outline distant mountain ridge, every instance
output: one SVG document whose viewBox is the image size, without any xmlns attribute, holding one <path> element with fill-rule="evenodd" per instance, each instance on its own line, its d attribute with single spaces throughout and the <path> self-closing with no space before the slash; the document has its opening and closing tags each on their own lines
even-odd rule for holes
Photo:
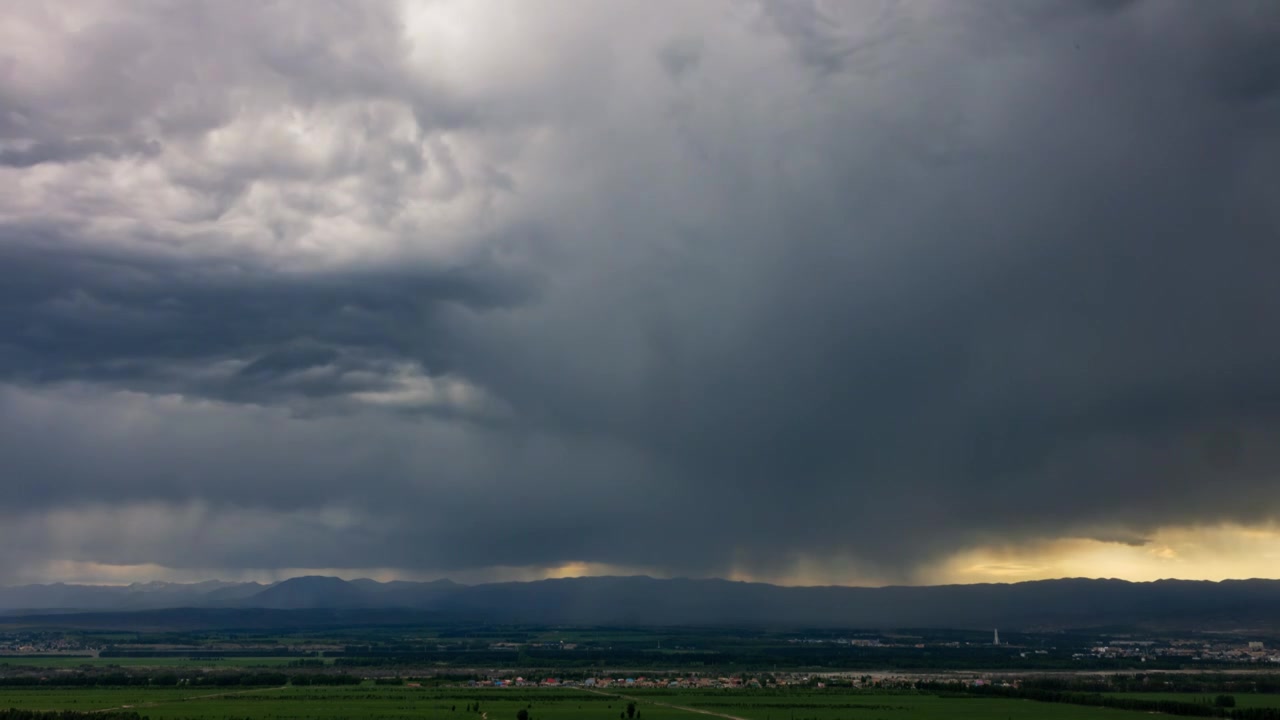
<svg viewBox="0 0 1280 720">
<path fill-rule="evenodd" d="M 449 581 L 384 583 L 366 579 L 348 581 L 333 577 L 306 576 L 270 584 L 211 582 L 189 584 L 155 583 L 114 586 L 51 584 L 0 588 L 0 613 L 25 615 L 76 612 L 109 613 L 171 609 L 339 612 L 344 617 L 404 610 L 420 617 L 502 623 L 585 625 L 705 625 L 851 627 L 923 627 L 1037 629 L 1123 625 L 1183 629 L 1280 629 L 1280 580 L 1130 582 L 1119 580 L 1063 579 L 1019 583 L 909 587 L 790 587 L 712 579 L 656 579 L 648 577 L 594 577 L 463 585 Z"/>
</svg>

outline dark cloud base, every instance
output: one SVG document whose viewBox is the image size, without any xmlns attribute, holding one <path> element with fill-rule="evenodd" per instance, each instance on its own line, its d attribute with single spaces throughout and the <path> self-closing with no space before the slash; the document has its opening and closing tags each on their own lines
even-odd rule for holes
<svg viewBox="0 0 1280 720">
<path fill-rule="evenodd" d="M 0 14 L 6 33 L 36 32 L 46 45 L 0 56 L 0 183 L 16 189 L 0 203 L 0 452 L 7 460 L 0 543 L 28 549 L 7 559 L 9 573 L 52 559 L 177 567 L 381 567 L 449 569 L 590 562 L 679 573 L 773 572 L 814 560 L 894 579 L 965 546 L 1076 536 L 1136 541 L 1161 526 L 1271 520 L 1280 508 L 1275 482 L 1280 399 L 1277 268 L 1280 264 L 1280 5 L 1198 1 L 889 6 L 800 4 L 593 8 L 562 24 L 552 13 L 518 13 L 521 44 L 490 42 L 486 63 L 451 62 L 477 46 L 446 46 L 429 58 L 388 4 L 136 6 L 73 37 L 57 17 L 15 7 Z M 464 25 L 482 20 L 479 6 L 454 10 Z M 39 86 L 5 66 L 45 72 Z"/>
</svg>

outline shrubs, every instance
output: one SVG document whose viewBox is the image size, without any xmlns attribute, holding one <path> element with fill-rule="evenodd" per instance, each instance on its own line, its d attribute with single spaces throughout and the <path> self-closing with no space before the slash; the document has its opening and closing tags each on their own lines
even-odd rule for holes
<svg viewBox="0 0 1280 720">
<path fill-rule="evenodd" d="M 1235 696 L 1222 694 L 1215 697 L 1213 703 L 1166 699 L 1150 699 L 1098 693 L 990 686 L 969 687 L 955 683 L 921 683 L 918 689 L 936 692 L 957 692 L 973 696 L 997 696 L 1038 701 L 1111 708 L 1124 710 L 1182 716 L 1227 718 L 1231 720 L 1280 720 L 1280 708 L 1251 708 L 1235 709 Z"/>
<path fill-rule="evenodd" d="M 345 674 L 301 674 L 293 676 L 290 680 L 292 685 L 299 686 L 328 686 L 357 685 L 361 683 L 361 677 Z"/>
<path fill-rule="evenodd" d="M 24 675 L 0 678 L 0 687 L 24 687 L 47 686 L 72 687 L 135 687 L 139 686 L 168 687 L 183 685 L 223 687 L 232 686 L 279 686 L 287 683 L 290 676 L 279 672 L 220 672 L 181 674 L 167 671 L 159 673 L 132 673 L 120 672 L 63 674 L 47 676 Z"/>
<path fill-rule="evenodd" d="M 0 720 L 139 720 L 145 720 L 135 712 L 99 712 L 87 713 L 71 711 L 43 711 L 12 709 L 0 710 Z"/>
</svg>

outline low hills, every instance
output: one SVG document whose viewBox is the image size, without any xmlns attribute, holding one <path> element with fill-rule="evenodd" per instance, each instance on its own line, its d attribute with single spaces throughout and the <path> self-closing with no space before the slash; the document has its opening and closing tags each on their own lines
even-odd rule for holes
<svg viewBox="0 0 1280 720">
<path fill-rule="evenodd" d="M 71 623 L 73 613 L 109 614 L 183 610 L 194 617 L 248 617 L 244 611 L 262 611 L 251 616 L 278 620 L 290 611 L 317 618 L 404 617 L 519 624 L 606 625 L 674 625 L 879 628 L 902 627 L 999 628 L 1034 630 L 1122 626 L 1177 630 L 1280 629 L 1280 581 L 1264 580 L 1131 582 L 1101 579 L 1066 579 L 1018 583 L 909 587 L 789 587 L 712 579 L 658 579 L 647 577 L 592 577 L 464 585 L 445 580 L 430 582 L 388 582 L 307 576 L 270 584 L 210 582 L 193 584 L 155 583 L 115 586 L 52 584 L 0 588 L 0 613 L 29 622 L 56 614 Z"/>
</svg>

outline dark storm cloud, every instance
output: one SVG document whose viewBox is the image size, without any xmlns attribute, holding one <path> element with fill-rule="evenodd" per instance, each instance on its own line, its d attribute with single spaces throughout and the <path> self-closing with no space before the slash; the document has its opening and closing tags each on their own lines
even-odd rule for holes
<svg viewBox="0 0 1280 720">
<path fill-rule="evenodd" d="M 309 274 L 304 278 L 243 265 L 237 258 L 202 258 L 198 263 L 78 247 L 61 231 L 18 226 L 3 231 L 0 259 L 8 277 L 0 293 L 0 323 L 7 329 L 0 345 L 7 380 L 32 382 L 87 381 L 119 382 L 136 389 L 172 390 L 245 401 L 287 399 L 290 394 L 320 396 L 381 388 L 387 362 L 410 362 L 433 376 L 456 370 L 447 337 L 450 308 L 467 307 L 480 311 L 523 300 L 530 291 L 527 280 L 481 260 L 466 268 L 373 268 Z M 199 377 L 173 377 L 183 364 L 220 361 L 236 363 L 235 369 Z M 332 371 L 290 384 L 290 376 L 314 367 Z"/>
<path fill-rule="evenodd" d="M 659 61 L 671 76 L 676 79 L 680 78 L 694 71 L 701 61 L 704 51 L 703 45 L 699 39 L 690 37 L 683 37 L 674 39 L 662 47 L 658 53 Z"/>
<path fill-rule="evenodd" d="M 309 19 L 278 48 L 270 32 L 230 30 L 250 5 L 166 6 L 99 29 L 87 52 L 126 53 L 144 38 L 157 57 L 178 58 L 110 96 L 77 81 L 0 87 L 21 112 L 1 120 L 14 198 L 0 207 L 0 373 L 0 447 L 25 479 L 4 502 L 32 556 L 190 567 L 389 567 L 447 569 L 589 561 L 673 572 L 782 572 L 805 560 L 897 579 L 950 551 L 981 543 L 1078 535 L 1132 543 L 1161 525 L 1273 519 L 1280 359 L 1276 186 L 1280 179 L 1280 10 L 1272 3 L 812 4 L 583 8 L 551 4 L 511 25 L 489 23 L 482 5 L 455 7 L 449 24 L 495 35 L 463 41 L 391 6 L 338 5 Z M 184 96 L 193 69 L 220 73 L 205 93 Z M 80 535 L 55 534 L 58 513 L 72 513 Z M 250 50 L 221 60 L 218 38 Z M 201 48 L 180 55 L 167 30 Z M 281 4 L 270 18 L 287 25 L 292 9 Z M 212 13 L 210 38 L 193 32 Z M 258 97 L 237 111 L 228 98 Z"/>
<path fill-rule="evenodd" d="M 28 167 L 42 163 L 55 162 L 59 163 L 79 160 L 95 156 L 102 156 L 113 158 L 131 154 L 141 154 L 154 155 L 161 151 L 157 143 L 149 142 L 123 142 L 110 138 L 75 138 L 77 139 L 35 142 L 25 147 L 0 150 L 0 164 L 16 167 Z"/>
<path fill-rule="evenodd" d="M 772 28 L 788 41 L 801 61 L 822 75 L 848 71 L 859 54 L 867 55 L 877 45 L 892 41 L 905 30 L 905 23 L 899 8 L 890 3 L 869 3 L 858 9 L 861 16 L 858 23 L 846 26 L 828 14 L 822 5 L 814 0 L 801 0 L 797 2 L 770 1 L 761 4 L 764 14 Z M 858 37 L 852 35 L 856 30 Z"/>
</svg>

